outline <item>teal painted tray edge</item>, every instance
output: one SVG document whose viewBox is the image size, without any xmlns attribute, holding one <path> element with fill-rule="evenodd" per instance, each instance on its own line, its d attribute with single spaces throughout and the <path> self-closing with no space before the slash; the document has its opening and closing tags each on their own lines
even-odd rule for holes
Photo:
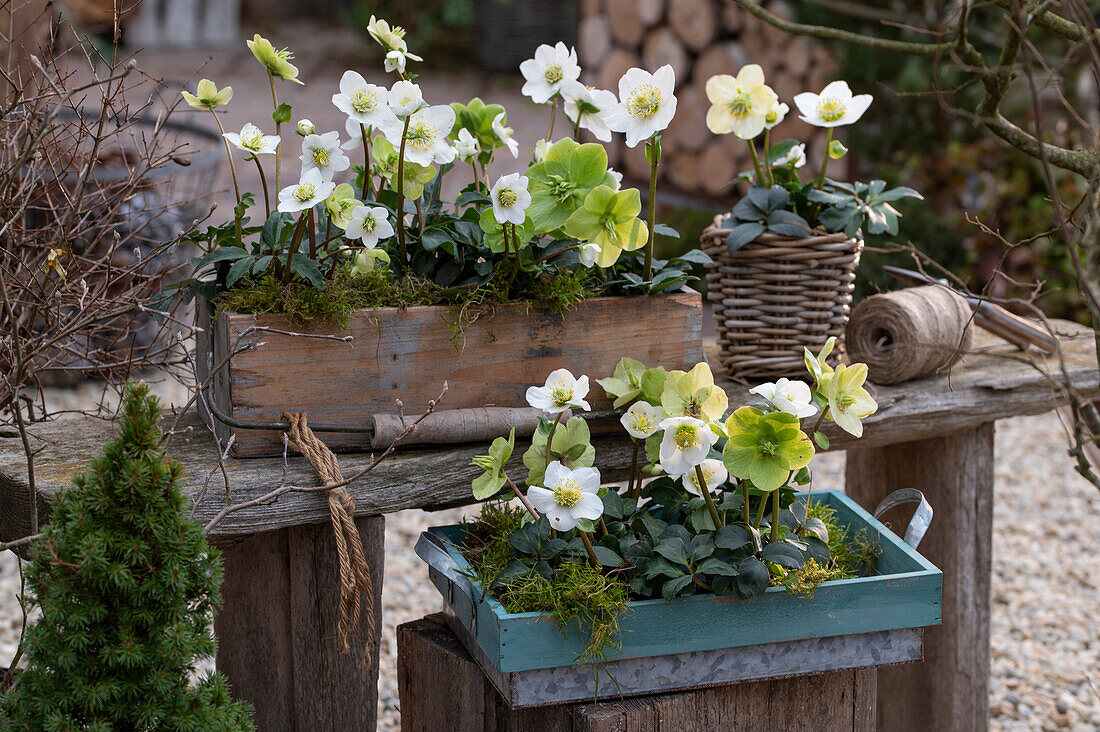
<svg viewBox="0 0 1100 732">
<path fill-rule="evenodd" d="M 837 511 L 839 521 L 853 529 L 867 528 L 881 543 L 879 566 L 887 565 L 892 571 L 883 575 L 828 582 L 818 587 L 813 600 L 789 595 L 783 588 L 771 587 L 761 596 L 746 601 L 734 596 L 695 595 L 667 602 L 661 599 L 634 601 L 622 621 L 622 653 L 610 654 L 610 658 L 645 657 L 690 651 L 704 651 L 782 641 L 934 625 L 940 622 L 943 573 L 847 496 L 836 490 L 818 490 L 811 497 L 826 502 Z M 511 614 L 473 582 L 476 602 L 473 608 L 459 592 L 447 597 L 447 580 L 431 570 L 430 577 L 456 615 L 471 631 L 486 655 L 501 673 L 571 665 L 584 646 L 581 628 L 568 629 L 565 638 L 551 615 L 535 612 Z M 462 526 L 454 525 L 428 529 L 446 542 L 450 553 L 464 573 L 470 568 L 456 545 L 462 540 Z"/>
</svg>

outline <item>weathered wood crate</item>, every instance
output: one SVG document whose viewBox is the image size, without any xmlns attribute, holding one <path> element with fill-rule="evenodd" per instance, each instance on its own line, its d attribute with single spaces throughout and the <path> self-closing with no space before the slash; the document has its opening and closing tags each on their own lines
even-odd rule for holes
<svg viewBox="0 0 1100 732">
<path fill-rule="evenodd" d="M 839 523 L 855 531 L 867 529 L 882 548 L 874 576 L 827 582 L 817 588 L 813 599 L 795 596 L 776 586 L 747 602 L 733 596 L 696 595 L 667 602 L 660 599 L 632 602 L 622 619 L 621 652 L 612 652 L 602 673 L 572 664 L 584 647 L 584 630 L 570 627 L 564 639 L 554 618 L 542 613 L 509 613 L 465 575 L 470 571 L 459 549 L 463 538 L 462 526 L 434 527 L 428 532 L 442 540 L 453 563 L 452 569 L 429 565 L 429 577 L 444 597 L 456 633 L 512 707 L 520 708 L 607 696 L 642 694 L 748 680 L 913 661 L 921 657 L 921 628 L 941 622 L 942 573 L 843 493 L 817 490 L 812 496 L 835 509 Z"/>
<path fill-rule="evenodd" d="M 529 386 L 542 383 L 551 371 L 564 367 L 590 377 L 592 388 L 588 400 L 594 410 L 610 409 L 611 404 L 594 380 L 611 375 L 618 361 L 626 355 L 652 366 L 686 369 L 703 359 L 701 295 L 685 291 L 657 296 L 591 298 L 562 314 L 522 305 L 505 305 L 466 323 L 457 308 L 442 306 L 367 309 L 353 312 L 346 328 L 295 325 L 284 317 L 221 313 L 211 319 L 209 303 L 199 302 L 197 319 L 206 325 L 196 338 L 200 379 L 214 373 L 206 396 L 216 413 L 243 422 L 278 422 L 283 411 L 306 411 L 311 421 L 363 428 L 374 415 L 398 414 L 400 401 L 405 414 L 414 418 L 439 394 L 445 380 L 449 388 L 440 409 L 487 407 L 526 407 L 525 393 Z M 223 441 L 235 430 L 234 457 L 282 455 L 283 441 L 279 430 L 236 429 L 216 418 Z M 340 452 L 372 449 L 368 432 L 321 434 L 329 447 Z M 351 336 L 348 342 L 292 334 Z"/>
</svg>

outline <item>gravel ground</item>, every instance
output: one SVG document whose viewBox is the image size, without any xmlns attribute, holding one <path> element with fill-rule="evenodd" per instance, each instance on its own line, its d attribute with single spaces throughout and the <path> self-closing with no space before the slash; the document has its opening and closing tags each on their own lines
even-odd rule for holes
<svg viewBox="0 0 1100 732">
<path fill-rule="evenodd" d="M 1100 557 L 1095 517 L 1100 516 L 1100 493 L 1074 474 L 1067 459 L 1058 417 L 1053 414 L 1002 421 L 998 426 L 993 563 L 992 677 L 989 704 L 992 730 L 1046 730 L 1067 729 L 1100 732 L 1100 626 L 1094 616 L 1100 604 Z M 427 581 L 426 571 L 411 549 L 423 527 L 454 522 L 463 516 L 462 509 L 433 513 L 407 511 L 387 517 L 386 574 L 383 595 L 384 614 L 379 705 L 381 730 L 400 729 L 396 673 L 395 626 L 443 608 L 439 596 Z M 15 651 L 21 620 L 18 603 L 19 577 L 13 553 L 0 553 L 0 664 L 6 665 Z M 843 456 L 822 455 L 816 471 L 818 485 L 835 485 L 842 481 Z"/>
</svg>

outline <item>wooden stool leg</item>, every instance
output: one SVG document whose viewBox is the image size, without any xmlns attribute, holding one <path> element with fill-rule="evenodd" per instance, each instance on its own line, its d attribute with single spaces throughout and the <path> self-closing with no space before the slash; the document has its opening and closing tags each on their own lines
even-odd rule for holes
<svg viewBox="0 0 1100 732">
<path fill-rule="evenodd" d="M 917 488 L 924 493 L 934 509 L 934 518 L 919 551 L 943 571 L 942 625 L 925 629 L 924 663 L 879 669 L 878 729 L 892 732 L 910 730 L 982 730 L 988 727 L 988 686 L 990 670 L 990 604 L 992 520 L 994 465 L 994 424 L 989 422 L 973 430 L 949 436 L 866 449 L 847 450 L 846 492 L 866 509 L 873 510 L 883 496 L 899 488 Z M 904 527 L 905 516 L 884 516 L 900 532 Z"/>
<path fill-rule="evenodd" d="M 375 614 L 375 634 L 371 641 L 371 668 L 361 667 L 365 617 L 346 654 L 339 653 L 337 630 L 339 590 L 338 562 L 331 524 L 319 524 L 295 527 L 250 536 L 224 549 L 223 606 L 214 623 L 218 640 L 217 667 L 228 676 L 234 695 L 254 704 L 258 729 L 321 732 L 325 730 L 374 731 L 376 724 L 378 656 L 381 625 L 381 594 L 384 566 L 384 518 L 362 517 L 356 519 L 371 572 Z"/>
</svg>

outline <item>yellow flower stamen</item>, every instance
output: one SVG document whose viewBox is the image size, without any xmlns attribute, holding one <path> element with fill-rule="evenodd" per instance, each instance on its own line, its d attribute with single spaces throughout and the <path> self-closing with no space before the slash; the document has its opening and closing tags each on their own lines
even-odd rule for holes
<svg viewBox="0 0 1100 732">
<path fill-rule="evenodd" d="M 580 485 L 573 478 L 566 478 L 559 483 L 552 491 L 555 502 L 559 505 L 567 508 L 571 508 L 577 505 L 583 496 L 583 491 Z"/>
<path fill-rule="evenodd" d="M 259 151 L 263 147 L 262 133 L 255 133 L 253 134 L 241 137 L 241 146 L 253 152 Z"/>
<path fill-rule="evenodd" d="M 560 82 L 563 77 L 563 71 L 561 66 L 557 64 L 550 64 L 544 71 L 544 78 L 547 83 L 552 84 Z"/>
<path fill-rule="evenodd" d="M 827 122 L 834 122 L 843 118 L 846 112 L 846 108 L 843 102 L 834 97 L 820 97 L 818 104 L 818 113 L 822 119 Z"/>
<path fill-rule="evenodd" d="M 508 208 L 514 206 L 518 199 L 516 192 L 510 188 L 503 188 L 498 193 L 498 202 L 504 207 Z"/>
<path fill-rule="evenodd" d="M 314 185 L 310 183 L 301 183 L 295 187 L 294 196 L 299 202 L 306 202 L 312 199 L 316 194 L 316 189 Z"/>
<path fill-rule="evenodd" d="M 313 152 L 313 160 L 316 165 L 323 168 L 330 166 L 330 155 L 327 149 L 321 148 L 315 148 Z"/>
<path fill-rule="evenodd" d="M 565 406 L 573 399 L 574 391 L 571 387 L 565 386 L 556 386 L 551 389 L 551 400 L 558 406 Z"/>
<path fill-rule="evenodd" d="M 634 431 L 639 432 L 649 432 L 654 431 L 657 427 L 656 420 L 650 415 L 643 412 L 634 412 L 631 417 L 631 426 Z"/>
<path fill-rule="evenodd" d="M 674 438 L 675 442 L 680 449 L 687 449 L 695 446 L 697 439 L 696 433 L 694 428 L 685 425 L 678 428 Z"/>
<path fill-rule="evenodd" d="M 742 118 L 746 116 L 751 112 L 753 107 L 751 98 L 749 94 L 738 88 L 736 93 L 727 104 L 730 114 L 737 118 Z"/>
<path fill-rule="evenodd" d="M 413 122 L 408 132 L 407 141 L 415 148 L 419 150 L 427 150 L 433 145 L 438 136 L 438 132 L 434 126 L 426 120 L 422 119 L 418 119 Z"/>
<path fill-rule="evenodd" d="M 357 113 L 364 114 L 373 111 L 377 106 L 377 98 L 369 93 L 365 90 L 360 89 L 355 91 L 351 98 L 351 106 Z"/>
<path fill-rule="evenodd" d="M 377 221 L 373 214 L 368 213 L 364 219 L 363 224 L 363 228 L 364 232 L 369 234 L 374 232 L 377 226 Z"/>
<path fill-rule="evenodd" d="M 648 118 L 658 111 L 663 101 L 663 96 L 660 90 L 649 84 L 640 84 L 631 92 L 625 105 L 629 114 L 637 118 Z"/>
</svg>

